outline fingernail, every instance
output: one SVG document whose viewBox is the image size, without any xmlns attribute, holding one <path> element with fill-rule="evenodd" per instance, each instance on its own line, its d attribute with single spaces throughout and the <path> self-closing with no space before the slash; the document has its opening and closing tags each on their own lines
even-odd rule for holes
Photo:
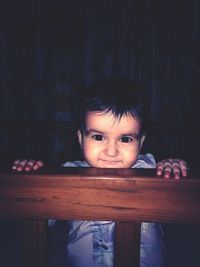
<svg viewBox="0 0 200 267">
<path fill-rule="evenodd" d="M 165 173 L 164 177 L 166 178 L 170 178 L 170 174 L 169 173 Z"/>
</svg>

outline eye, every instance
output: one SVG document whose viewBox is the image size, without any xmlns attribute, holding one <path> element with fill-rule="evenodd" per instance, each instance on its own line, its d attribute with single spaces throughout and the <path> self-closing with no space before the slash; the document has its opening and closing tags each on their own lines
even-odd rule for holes
<svg viewBox="0 0 200 267">
<path fill-rule="evenodd" d="M 121 142 L 126 143 L 132 142 L 133 141 L 133 137 L 128 136 L 124 136 L 121 138 Z"/>
<path fill-rule="evenodd" d="M 99 134 L 96 134 L 92 136 L 92 140 L 93 139 L 97 141 L 101 141 L 105 139 L 104 138 L 103 136 Z"/>
</svg>

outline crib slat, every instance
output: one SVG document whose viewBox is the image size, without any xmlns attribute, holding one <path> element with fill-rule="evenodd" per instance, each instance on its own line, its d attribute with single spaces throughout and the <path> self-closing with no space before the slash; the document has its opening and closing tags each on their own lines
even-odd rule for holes
<svg viewBox="0 0 200 267">
<path fill-rule="evenodd" d="M 23 266 L 26 267 L 47 267 L 47 220 L 24 220 L 23 237 Z"/>
<path fill-rule="evenodd" d="M 141 225 L 140 223 L 124 222 L 117 222 L 115 228 L 115 247 L 114 262 L 114 266 L 117 267 L 139 267 L 140 265 L 140 241 Z"/>
<path fill-rule="evenodd" d="M 85 220 L 111 220 L 116 222 L 115 257 L 115 267 L 139 267 L 140 237 L 140 222 L 154 222 L 191 223 L 200 224 L 200 175 L 192 176 L 177 182 L 173 179 L 165 179 L 156 177 L 154 170 L 117 169 L 73 168 L 64 168 L 61 170 L 44 170 L 44 172 L 28 173 L 0 173 L 0 218 L 21 219 L 25 218 L 24 225 L 24 267 L 47 267 L 47 219 L 52 218 L 64 220 L 70 219 Z"/>
</svg>

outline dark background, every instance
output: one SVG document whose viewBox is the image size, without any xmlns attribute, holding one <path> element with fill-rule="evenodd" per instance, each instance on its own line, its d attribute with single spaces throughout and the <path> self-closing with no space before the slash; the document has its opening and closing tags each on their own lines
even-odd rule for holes
<svg viewBox="0 0 200 267">
<path fill-rule="evenodd" d="M 112 0 L 90 1 L 76 0 L 72 1 L 64 0 L 51 1 L 44 0 L 20 1 L 8 0 L 1 1 L 0 8 L 0 154 L 0 161 L 2 167 L 17 158 L 28 157 L 39 158 L 51 164 L 59 164 L 68 159 L 79 159 L 79 151 L 76 138 L 71 139 L 74 134 L 74 125 L 70 114 L 69 91 L 81 83 L 87 84 L 96 79 L 109 75 L 121 75 L 137 82 L 144 87 L 149 97 L 150 111 L 150 130 L 143 152 L 152 152 L 157 160 L 169 157 L 178 157 L 186 159 L 192 169 L 199 169 L 199 126 L 200 46 L 200 5 L 199 0 L 182 1 L 174 0 L 164 1 L 144 0 Z M 180 258 L 175 266 L 192 266 L 192 262 L 198 265 L 199 238 L 197 227 L 193 227 L 193 231 L 187 226 L 171 226 L 166 227 L 172 258 Z M 189 250 L 193 243 L 194 249 Z"/>
<path fill-rule="evenodd" d="M 198 0 L 185 1 L 113 0 L 89 1 L 76 0 L 72 1 L 65 0 L 49 1 L 45 0 L 25 1 L 6 0 L 1 2 L 0 9 L 0 130 L 1 163 L 20 157 L 37 157 L 51 163 L 60 163 L 67 159 L 73 159 L 78 157 L 78 149 L 70 139 L 73 132 L 69 107 L 69 91 L 79 83 L 87 84 L 94 80 L 107 75 L 123 75 L 145 87 L 149 97 L 150 109 L 150 129 L 146 144 L 145 150 L 154 154 L 157 160 L 169 156 L 185 158 L 193 168 L 198 168 L 199 136 L 199 107 L 200 64 L 200 18 L 199 13 L 200 5 Z"/>
</svg>

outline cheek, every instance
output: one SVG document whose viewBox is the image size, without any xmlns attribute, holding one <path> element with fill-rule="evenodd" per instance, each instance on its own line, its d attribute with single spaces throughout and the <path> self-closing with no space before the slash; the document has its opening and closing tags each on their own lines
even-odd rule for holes
<svg viewBox="0 0 200 267">
<path fill-rule="evenodd" d="M 83 144 L 83 154 L 87 157 L 91 157 L 96 156 L 94 155 L 98 153 L 98 151 L 99 151 L 97 146 L 96 146 L 91 142 L 87 140 L 85 140 Z"/>
<path fill-rule="evenodd" d="M 123 153 L 132 154 L 132 155 L 137 154 L 138 154 L 139 150 L 140 152 L 140 147 L 138 143 L 137 144 L 133 143 L 135 144 L 132 144 L 128 146 L 124 146 L 122 150 L 123 150 Z"/>
<path fill-rule="evenodd" d="M 139 146 L 134 146 L 128 149 L 124 149 L 122 152 L 127 161 L 135 161 L 137 158 L 140 151 Z"/>
<path fill-rule="evenodd" d="M 94 140 L 92 140 L 85 138 L 83 141 L 83 147 L 85 151 L 88 151 L 92 153 L 95 151 L 98 151 L 102 149 L 102 144 L 101 142 L 97 143 L 99 142 L 94 142 Z"/>
</svg>

